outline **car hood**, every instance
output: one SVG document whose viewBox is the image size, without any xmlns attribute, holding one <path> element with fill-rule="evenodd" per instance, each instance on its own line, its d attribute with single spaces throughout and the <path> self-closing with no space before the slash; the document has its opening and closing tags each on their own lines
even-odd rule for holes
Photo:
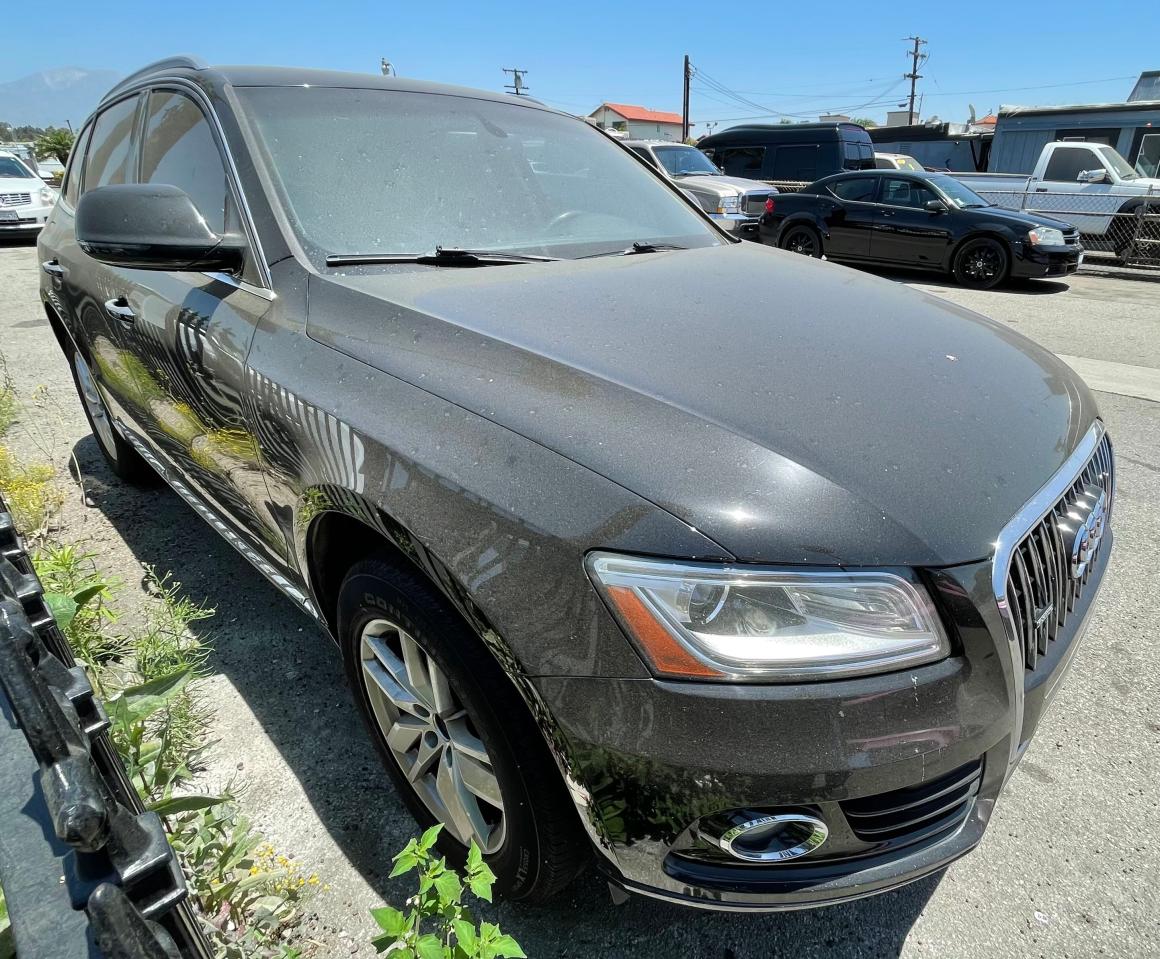
<svg viewBox="0 0 1160 959">
<path fill-rule="evenodd" d="M 44 182 L 38 179 L 9 177 L 0 177 L 0 192 L 30 192 L 35 193 L 39 191 L 40 187 L 44 186 Z"/>
<path fill-rule="evenodd" d="M 992 221 L 998 220 L 1017 230 L 1029 230 L 1036 226 L 1044 226 L 1066 231 L 1070 231 L 1075 229 L 1074 225 L 1060 219 L 1040 214 L 1034 211 L 1023 211 L 1011 210 L 997 206 L 990 206 L 985 208 L 968 211 L 985 217 Z"/>
<path fill-rule="evenodd" d="M 720 195 L 731 195 L 737 193 L 759 192 L 768 193 L 777 193 L 776 187 L 761 181 L 722 175 L 693 175 L 695 176 L 674 177 L 673 181 L 679 186 L 713 191 Z"/>
<path fill-rule="evenodd" d="M 487 268 L 392 267 L 310 279 L 308 328 L 310 336 L 547 446 L 661 506 L 710 538 L 739 560 L 789 563 L 945 565 L 988 557 L 999 530 L 1068 457 L 1097 414 L 1090 393 L 1074 374 L 1051 354 L 1007 328 L 940 299 L 843 267 L 748 243 L 694 250 Z"/>
</svg>

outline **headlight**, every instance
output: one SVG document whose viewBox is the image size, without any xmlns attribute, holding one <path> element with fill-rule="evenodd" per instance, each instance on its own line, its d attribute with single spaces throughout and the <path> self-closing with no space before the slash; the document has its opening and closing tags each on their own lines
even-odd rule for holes
<svg viewBox="0 0 1160 959">
<path fill-rule="evenodd" d="M 718 198 L 717 212 L 721 214 L 728 213 L 734 213 L 738 212 L 739 206 L 739 197 L 735 195 Z"/>
<path fill-rule="evenodd" d="M 40 198 L 42 204 L 50 205 L 54 203 L 56 199 L 56 193 L 50 187 L 41 187 L 39 194 Z"/>
<path fill-rule="evenodd" d="M 1045 227 L 1038 227 L 1028 232 L 1028 236 L 1029 242 L 1033 245 L 1049 245 L 1060 246 L 1064 245 L 1064 238 L 1062 232 L 1057 229 Z"/>
<path fill-rule="evenodd" d="M 894 573 L 754 569 L 636 558 L 595 552 L 587 560 L 589 573 L 621 623 L 659 674 L 671 677 L 744 681 L 792 681 L 833 679 L 903 669 L 943 659 L 950 647 L 930 598 L 920 586 Z"/>
</svg>

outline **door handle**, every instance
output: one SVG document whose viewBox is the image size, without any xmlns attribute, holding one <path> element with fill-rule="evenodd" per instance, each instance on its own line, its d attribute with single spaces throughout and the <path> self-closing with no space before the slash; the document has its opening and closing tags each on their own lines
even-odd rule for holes
<svg viewBox="0 0 1160 959">
<path fill-rule="evenodd" d="M 115 298 L 107 300 L 104 305 L 107 313 L 111 316 L 127 324 L 132 324 L 136 318 L 136 314 L 129 305 L 127 300 L 123 295 Z"/>
<path fill-rule="evenodd" d="M 54 277 L 63 277 L 65 272 L 64 267 L 59 264 L 58 260 L 54 259 L 50 259 L 42 262 L 41 266 L 44 273 Z"/>
<path fill-rule="evenodd" d="M 1040 188 L 1036 188 L 1035 192 L 1040 193 L 1044 193 L 1049 191 L 1046 187 L 1038 187 Z"/>
</svg>

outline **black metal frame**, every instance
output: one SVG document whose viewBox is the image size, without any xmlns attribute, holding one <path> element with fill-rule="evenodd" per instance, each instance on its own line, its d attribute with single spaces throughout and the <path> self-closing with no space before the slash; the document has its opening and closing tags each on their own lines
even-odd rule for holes
<svg viewBox="0 0 1160 959">
<path fill-rule="evenodd" d="M 4 501 L 0 498 L 0 872 L 19 959 L 67 959 L 104 956 L 110 959 L 209 959 L 211 951 L 187 897 L 185 880 L 158 815 L 145 811 L 107 735 L 108 720 L 81 666 L 77 664 L 44 599 L 43 590 Z"/>
</svg>

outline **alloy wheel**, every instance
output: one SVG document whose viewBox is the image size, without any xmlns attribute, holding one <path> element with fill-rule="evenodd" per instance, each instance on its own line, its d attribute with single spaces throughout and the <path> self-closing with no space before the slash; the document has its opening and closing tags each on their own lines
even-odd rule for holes
<svg viewBox="0 0 1160 959">
<path fill-rule="evenodd" d="M 113 454 L 116 449 L 115 435 L 103 401 L 98 391 L 90 369 L 80 353 L 74 351 L 73 359 L 82 398 L 100 443 L 108 453 Z"/>
<path fill-rule="evenodd" d="M 964 274 L 970 282 L 980 284 L 992 283 L 1003 270 L 1004 264 L 1000 251 L 990 244 L 981 244 L 967 251 L 962 269 Z"/>
<path fill-rule="evenodd" d="M 502 847 L 506 831 L 502 794 L 492 760 L 471 719 L 444 673 L 432 656 L 400 625 L 385 619 L 374 619 L 363 628 L 360 641 L 361 674 L 372 710 L 387 745 L 399 768 L 432 815 L 464 846 L 473 839 L 486 855 Z"/>
<path fill-rule="evenodd" d="M 785 243 L 785 249 L 798 254 L 814 257 L 818 256 L 817 243 L 814 235 L 810 230 L 798 229 L 791 232 Z"/>
</svg>

